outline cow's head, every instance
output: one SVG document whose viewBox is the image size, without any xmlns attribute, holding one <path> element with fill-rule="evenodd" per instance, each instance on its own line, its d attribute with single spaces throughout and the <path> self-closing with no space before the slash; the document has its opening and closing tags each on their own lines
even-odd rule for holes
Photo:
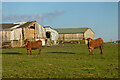
<svg viewBox="0 0 120 80">
<path fill-rule="evenodd" d="M 90 38 L 85 39 L 88 41 L 88 45 L 87 43 L 88 47 L 89 48 L 90 48 L 89 45 L 90 41 L 92 41 L 92 39 Z"/>
<path fill-rule="evenodd" d="M 88 43 L 89 42 L 93 40 L 91 38 L 87 38 Z"/>
<path fill-rule="evenodd" d="M 27 45 L 29 41 L 26 39 L 25 41 L 24 39 L 24 44 Z"/>
</svg>

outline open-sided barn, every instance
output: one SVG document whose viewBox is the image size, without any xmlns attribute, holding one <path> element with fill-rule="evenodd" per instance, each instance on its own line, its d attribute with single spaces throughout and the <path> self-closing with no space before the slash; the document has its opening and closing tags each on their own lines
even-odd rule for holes
<svg viewBox="0 0 120 80">
<path fill-rule="evenodd" d="M 58 39 L 58 32 L 50 27 L 51 26 L 44 26 L 44 27 L 46 31 L 46 37 L 50 39 L 52 42 L 53 40 L 53 44 L 57 44 L 56 43 Z"/>
<path fill-rule="evenodd" d="M 35 21 L 29 21 L 31 22 L 27 22 L 15 23 L 4 23 L 0 24 L 1 26 L 2 24 L 2 29 L 0 29 L 0 31 L 1 35 L 0 35 L 2 39 L 1 40 L 1 41 L 3 44 L 4 47 L 4 44 L 8 43 L 12 46 L 10 47 L 22 47 L 24 45 L 23 40 L 27 39 L 30 40 L 42 39 L 46 38 L 46 36 L 45 29 Z"/>
<path fill-rule="evenodd" d="M 61 29 L 55 29 L 59 34 L 59 38 L 57 39 L 62 40 L 81 40 L 89 38 L 94 38 L 95 34 L 91 29 L 92 28 L 65 28 Z"/>
</svg>

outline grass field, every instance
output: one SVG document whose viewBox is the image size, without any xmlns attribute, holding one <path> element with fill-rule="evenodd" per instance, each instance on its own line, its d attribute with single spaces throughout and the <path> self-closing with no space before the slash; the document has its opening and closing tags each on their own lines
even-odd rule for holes
<svg viewBox="0 0 120 80">
<path fill-rule="evenodd" d="M 59 45 L 57 46 L 47 47 L 48 48 L 42 47 L 42 50 L 41 55 L 38 55 L 38 50 L 32 50 L 32 55 L 26 55 L 26 51 L 27 52 L 25 48 L 16 48 L 2 49 L 2 77 L 5 78 L 46 78 L 106 78 L 118 78 L 118 45 L 116 44 L 111 43 L 107 44 L 108 43 L 104 44 L 104 48 L 103 55 L 100 55 L 100 51 L 99 49 L 95 49 L 94 51 L 94 55 L 89 55 L 89 51 L 88 50 L 87 45 L 81 44 L 65 44 L 65 46 Z"/>
</svg>

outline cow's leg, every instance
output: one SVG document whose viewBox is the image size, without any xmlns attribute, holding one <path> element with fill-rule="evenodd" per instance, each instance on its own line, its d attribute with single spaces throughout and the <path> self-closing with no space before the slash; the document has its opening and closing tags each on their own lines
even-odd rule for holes
<svg viewBox="0 0 120 80">
<path fill-rule="evenodd" d="M 104 47 L 100 46 L 101 55 L 103 52 L 103 48 Z"/>
<path fill-rule="evenodd" d="M 41 50 L 41 46 L 39 49 L 39 53 L 37 54 L 40 54 Z"/>
<path fill-rule="evenodd" d="M 94 48 L 92 48 L 92 54 L 93 56 L 93 52 Z"/>
<path fill-rule="evenodd" d="M 91 49 L 89 49 L 89 56 L 91 53 Z"/>
<path fill-rule="evenodd" d="M 30 56 L 32 53 L 30 48 L 30 50 Z"/>
<path fill-rule="evenodd" d="M 29 49 L 27 49 L 27 56 L 29 53 Z"/>
</svg>

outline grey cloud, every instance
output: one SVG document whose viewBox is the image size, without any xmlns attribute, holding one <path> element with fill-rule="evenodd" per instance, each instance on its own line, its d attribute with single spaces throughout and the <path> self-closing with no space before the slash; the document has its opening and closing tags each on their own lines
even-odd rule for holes
<svg viewBox="0 0 120 80">
<path fill-rule="evenodd" d="M 57 16 L 61 15 L 65 12 L 62 10 L 57 10 L 55 11 L 50 13 L 40 14 L 34 14 L 30 15 L 32 14 L 24 15 L 14 15 L 4 16 L 4 15 L 3 13 L 2 21 L 5 22 L 23 22 L 36 20 L 38 23 L 43 24 L 44 19 L 48 19 L 52 20 Z"/>
</svg>

